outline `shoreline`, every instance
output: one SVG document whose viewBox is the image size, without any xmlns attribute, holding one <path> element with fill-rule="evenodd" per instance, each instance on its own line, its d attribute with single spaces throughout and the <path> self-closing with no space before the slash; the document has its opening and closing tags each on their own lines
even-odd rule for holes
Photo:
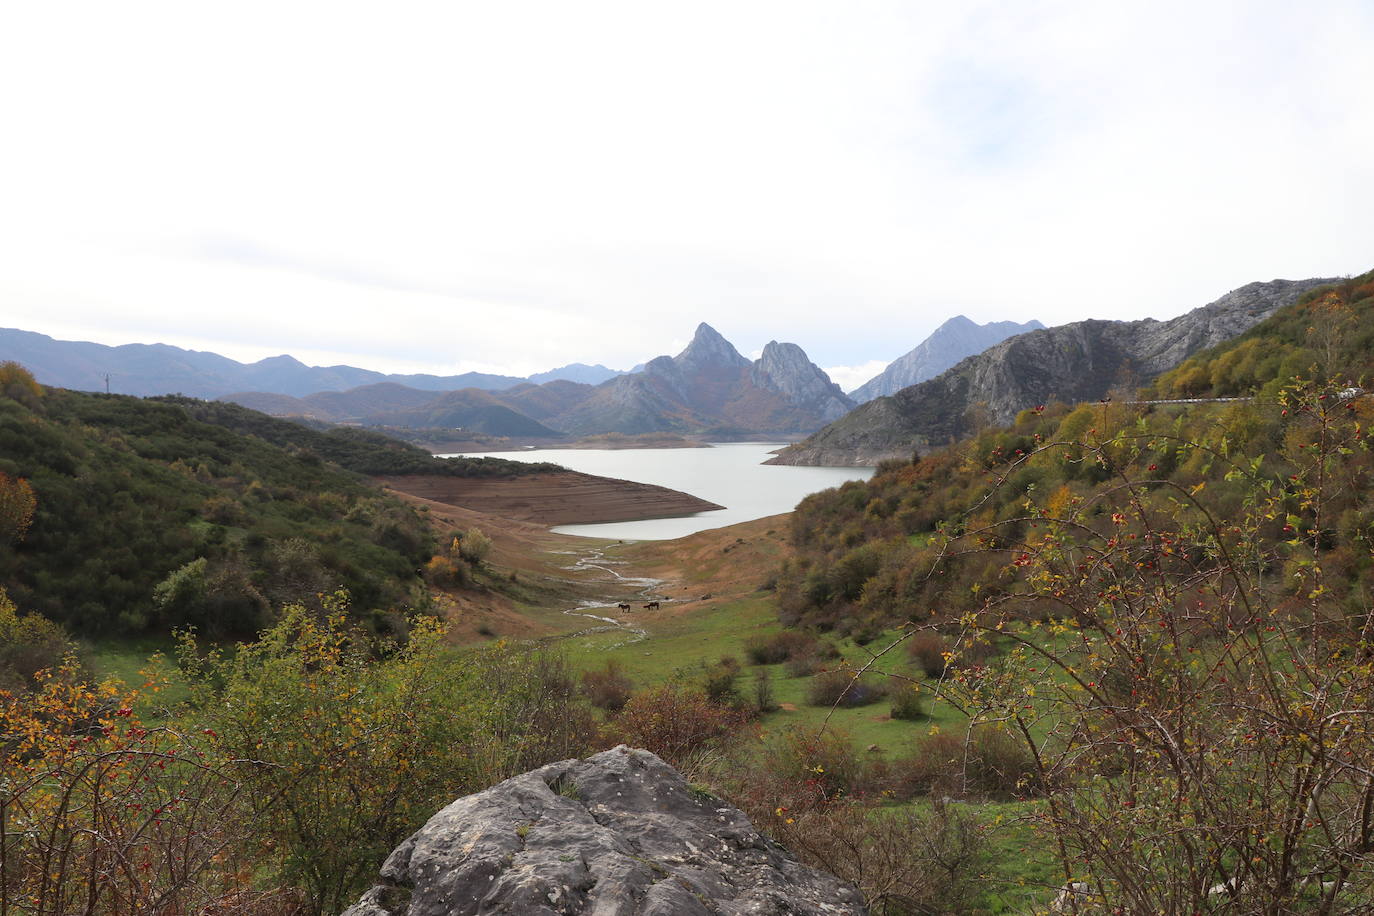
<svg viewBox="0 0 1374 916">
<path fill-rule="evenodd" d="M 592 475 L 574 471 L 558 471 L 511 478 L 465 478 L 424 475 L 384 476 L 373 478 L 380 485 L 415 497 L 514 520 L 548 526 L 635 521 L 688 516 L 726 508 L 684 492 L 650 484 Z"/>
</svg>

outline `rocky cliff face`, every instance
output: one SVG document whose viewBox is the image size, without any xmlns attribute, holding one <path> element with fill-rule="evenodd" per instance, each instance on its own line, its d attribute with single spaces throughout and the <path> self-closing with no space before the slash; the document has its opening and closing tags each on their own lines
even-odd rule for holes
<svg viewBox="0 0 1374 916">
<path fill-rule="evenodd" d="M 549 423 L 574 434 L 617 432 L 629 434 L 664 431 L 691 432 L 717 427 L 764 433 L 804 432 L 815 429 L 847 412 L 854 404 L 797 345 L 770 342 L 759 361 L 751 363 L 713 328 L 701 323 L 690 345 L 675 357 L 660 356 L 648 362 L 641 372 L 621 376 L 599 386 L 584 402 Z"/>
<path fill-rule="evenodd" d="M 946 321 L 918 346 L 893 362 L 879 375 L 851 393 L 854 402 L 864 403 L 878 397 L 890 395 L 903 388 L 931 379 L 962 361 L 1010 337 L 1045 327 L 1037 319 L 1024 323 L 1005 321 L 980 325 L 960 314 Z"/>
<path fill-rule="evenodd" d="M 379 883 L 343 916 L 461 916 L 502 913 L 542 916 L 586 914 L 601 916 L 707 916 L 713 914 L 812 916 L 867 913 L 858 892 L 837 879 L 799 864 L 783 849 L 757 832 L 742 812 L 688 786 L 680 775 L 652 753 L 620 747 L 583 760 L 571 760 L 546 766 L 450 804 L 391 854 L 382 867 Z"/>
<path fill-rule="evenodd" d="M 759 388 L 780 393 L 792 403 L 818 415 L 827 423 L 841 417 L 855 406 L 855 401 L 845 395 L 838 385 L 831 381 L 827 374 L 812 363 L 802 349 L 795 344 L 770 341 L 763 350 L 760 359 L 750 367 L 750 381 Z"/>
<path fill-rule="evenodd" d="M 1275 280 L 1248 284 L 1205 306 L 1165 322 L 1149 319 L 1131 322 L 1083 321 L 1012 337 L 932 379 L 868 403 L 770 460 L 770 464 L 827 465 L 870 465 L 889 457 L 909 457 L 914 450 L 942 444 L 966 435 L 984 423 L 1008 423 L 1023 409 L 1056 400 L 1071 403 L 1100 399 L 1113 391 L 1129 391 L 1177 365 L 1194 353 L 1242 333 L 1310 289 L 1333 280 L 1318 278 L 1300 281 Z"/>
</svg>

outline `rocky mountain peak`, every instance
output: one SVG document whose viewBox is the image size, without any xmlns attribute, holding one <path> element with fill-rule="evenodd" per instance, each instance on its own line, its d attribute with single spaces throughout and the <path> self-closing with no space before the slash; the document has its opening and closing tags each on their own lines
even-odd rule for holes
<svg viewBox="0 0 1374 916">
<path fill-rule="evenodd" d="M 882 373 L 851 393 L 851 397 L 858 403 L 863 403 L 935 377 L 968 357 L 979 353 L 1010 337 L 1043 328 L 1042 324 L 1036 320 L 1020 323 L 1004 321 L 980 325 L 963 315 L 956 315 L 943 323 L 915 348 L 891 363 Z"/>
<path fill-rule="evenodd" d="M 750 361 L 741 355 L 732 344 L 708 324 L 702 322 L 697 328 L 693 339 L 685 349 L 673 359 L 681 370 L 689 372 L 710 368 L 742 368 L 750 366 Z"/>
<path fill-rule="evenodd" d="M 751 366 L 751 379 L 757 387 L 781 393 L 795 404 L 804 405 L 820 414 L 828 422 L 848 412 L 855 405 L 824 371 L 811 362 L 802 348 L 795 344 L 770 341 L 763 350 L 760 359 Z"/>
</svg>

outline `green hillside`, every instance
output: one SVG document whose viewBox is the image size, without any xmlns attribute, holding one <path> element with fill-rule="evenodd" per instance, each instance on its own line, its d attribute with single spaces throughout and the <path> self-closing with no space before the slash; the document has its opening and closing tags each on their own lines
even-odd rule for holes
<svg viewBox="0 0 1374 916">
<path fill-rule="evenodd" d="M 1294 408 L 1296 380 L 1332 377 L 1316 387 L 1316 403 L 1324 409 L 1364 419 L 1373 411 L 1369 397 L 1341 399 L 1345 388 L 1366 383 L 1374 372 L 1374 273 L 1348 281 L 1312 291 L 1238 339 L 1199 355 L 1161 377 L 1146 394 L 1160 398 L 1257 396 L 1252 400 L 1226 404 L 1049 406 L 1024 412 L 1012 423 L 909 462 L 887 461 L 873 478 L 807 497 L 793 515 L 793 540 L 798 552 L 779 577 L 782 619 L 862 634 L 904 620 L 953 619 L 991 595 L 1016 590 L 1005 570 L 1009 548 L 1032 533 L 1035 514 L 1080 506 L 1085 527 L 1107 531 L 1127 470 L 1149 482 L 1136 497 L 1152 511 L 1167 512 L 1178 493 L 1197 491 L 1197 502 L 1220 518 L 1241 514 L 1254 480 L 1290 480 L 1311 466 L 1310 412 Z M 1374 585 L 1374 566 L 1368 547 L 1374 502 L 1367 485 L 1369 457 L 1363 452 L 1342 458 L 1348 485 L 1327 497 L 1316 536 L 1329 551 L 1325 602 L 1354 609 Z M 1266 520 L 1259 533 L 1276 552 L 1266 563 L 1281 572 L 1280 547 L 1290 534 L 1282 517 Z"/>
<path fill-rule="evenodd" d="M 402 607 L 415 598 L 419 567 L 433 554 L 430 534 L 414 511 L 367 483 L 364 474 L 508 475 L 533 472 L 534 466 L 488 459 L 442 460 L 415 447 L 360 430 L 319 430 L 268 417 L 235 405 L 180 398 L 149 399 L 27 388 L 12 381 L 0 391 L 0 472 L 30 481 L 38 506 L 27 539 L 0 549 L 0 578 L 17 604 L 89 635 L 165 630 L 190 623 L 222 635 L 252 634 L 267 621 L 271 608 L 343 587 L 352 592 L 354 609 L 364 614 Z"/>
<path fill-rule="evenodd" d="M 1162 375 L 1149 390 L 1155 396 L 1169 398 L 1232 397 L 1259 393 L 1272 395 L 1286 380 L 1296 377 L 1342 379 L 1353 385 L 1374 375 L 1374 270 L 1343 282 L 1307 292 L 1297 302 L 1239 337 L 1196 355 L 1173 370 Z"/>
</svg>

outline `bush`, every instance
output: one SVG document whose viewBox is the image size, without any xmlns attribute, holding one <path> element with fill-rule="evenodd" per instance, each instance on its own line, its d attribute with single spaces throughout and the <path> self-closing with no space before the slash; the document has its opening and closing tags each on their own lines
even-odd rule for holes
<svg viewBox="0 0 1374 916">
<path fill-rule="evenodd" d="M 770 672 L 765 668 L 759 668 L 756 673 L 753 688 L 753 702 L 755 710 L 758 714 L 762 714 L 777 710 L 779 707 L 775 699 Z"/>
<path fill-rule="evenodd" d="M 841 668 L 815 674 L 807 686 L 807 703 L 814 706 L 830 706 L 855 707 L 875 703 L 885 695 L 886 691 L 884 684 L 865 678 L 855 678 L 856 672 L 849 669 Z"/>
<path fill-rule="evenodd" d="M 613 725 L 624 743 L 648 749 L 685 773 L 698 771 L 707 757 L 726 748 L 733 740 L 748 719 L 742 711 L 713 704 L 701 692 L 689 690 L 675 684 L 666 684 L 633 694 Z"/>
<path fill-rule="evenodd" d="M 793 630 L 786 630 L 770 635 L 757 635 L 749 638 L 745 644 L 745 652 L 751 663 L 759 665 L 780 663 L 795 658 L 817 654 L 819 647 L 819 641 L 809 634 Z"/>
<path fill-rule="evenodd" d="M 458 552 L 462 559 L 480 568 L 492 549 L 492 542 L 480 529 L 475 527 L 469 529 L 458 541 Z"/>
<path fill-rule="evenodd" d="M 927 714 L 925 695 L 918 684 L 900 684 L 889 690 L 892 702 L 890 713 L 892 719 L 907 721 L 914 721 L 926 718 Z"/>
<path fill-rule="evenodd" d="M 280 623 L 227 658 L 214 650 L 202 658 L 189 640 L 182 645 L 183 668 L 193 685 L 197 730 L 215 737 L 217 751 L 233 764 L 239 779 L 252 781 L 254 809 L 241 815 L 251 820 L 261 845 L 259 867 L 284 883 L 306 889 L 316 912 L 338 912 L 363 889 L 385 854 L 451 797 L 488 785 L 507 749 L 494 736 L 491 701 L 481 702 L 485 685 L 476 677 L 475 668 L 443 663 L 443 631 L 435 620 L 417 621 L 409 642 L 378 659 L 371 657 L 372 640 L 345 623 L 343 598 L 328 599 L 329 615 L 321 620 L 300 606 L 287 608 Z"/>
<path fill-rule="evenodd" d="M 964 735 L 942 732 L 926 736 L 917 742 L 911 755 L 891 764 L 891 791 L 898 797 L 907 798 L 923 795 L 942 797 L 1012 799 L 1042 794 L 1044 786 L 1036 771 L 1034 760 L 1025 746 L 1004 732 L 990 726 L 974 728 Z"/>
<path fill-rule="evenodd" d="M 581 676 L 581 691 L 591 704 L 609 712 L 617 712 L 625 706 L 632 693 L 633 685 L 620 663 L 614 660 L 607 660 L 602 668 L 583 672 Z"/>
<path fill-rule="evenodd" d="M 929 679 L 938 679 L 946 673 L 947 661 L 945 654 L 948 650 L 947 642 L 939 634 L 931 632 L 920 632 L 907 639 L 906 648 L 907 654 Z"/>
<path fill-rule="evenodd" d="M 831 728 L 823 730 L 801 728 L 788 731 L 770 741 L 764 750 L 764 770 L 773 777 L 793 787 L 788 800 L 792 808 L 818 798 L 829 799 L 864 793 L 874 787 L 873 772 L 867 761 L 857 749 L 851 736 L 842 729 Z M 805 798 L 797 797 L 798 789 Z"/>
<path fill-rule="evenodd" d="M 816 673 L 822 667 L 822 661 L 817 655 L 806 655 L 788 659 L 784 666 L 785 673 L 790 677 L 808 677 Z"/>
<path fill-rule="evenodd" d="M 0 689 L 23 693 L 35 687 L 35 675 L 45 669 L 57 669 L 73 648 L 61 626 L 35 614 L 19 615 L 4 590 L 0 588 Z"/>
</svg>

